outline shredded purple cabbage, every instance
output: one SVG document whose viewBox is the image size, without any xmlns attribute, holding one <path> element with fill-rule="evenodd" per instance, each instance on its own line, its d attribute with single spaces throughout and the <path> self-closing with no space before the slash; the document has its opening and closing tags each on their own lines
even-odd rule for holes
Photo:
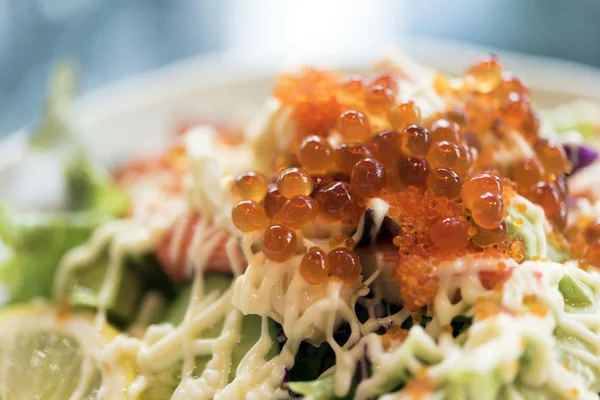
<svg viewBox="0 0 600 400">
<path fill-rule="evenodd" d="M 276 338 L 280 344 L 283 343 L 284 343 L 287 341 L 287 337 L 284 331 L 282 326 L 278 324 L 277 327 L 276 334 Z"/>
<path fill-rule="evenodd" d="M 289 371 L 286 367 L 285 369 L 284 376 L 281 383 L 281 386 L 284 387 L 287 385 L 284 385 L 290 381 L 289 372 Z M 294 393 L 291 389 L 287 388 L 288 393 L 291 398 L 299 398 L 304 397 L 300 394 L 295 392 Z"/>
<path fill-rule="evenodd" d="M 385 216 L 379 230 L 375 235 L 375 243 L 372 244 L 371 235 L 375 227 L 374 220 L 374 209 L 366 209 L 364 217 L 363 233 L 357 244 L 357 247 L 367 247 L 374 244 L 389 243 L 392 241 L 395 236 L 399 235 L 400 231 L 400 227 L 389 217 Z"/>
<path fill-rule="evenodd" d="M 586 144 L 564 143 L 563 147 L 571 164 L 573 168 L 571 173 L 573 173 L 588 166 L 598 159 L 599 153 L 590 144 Z"/>
</svg>

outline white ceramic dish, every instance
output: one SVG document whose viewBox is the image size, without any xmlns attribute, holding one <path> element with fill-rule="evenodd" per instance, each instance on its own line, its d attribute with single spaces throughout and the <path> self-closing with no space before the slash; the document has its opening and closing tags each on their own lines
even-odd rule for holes
<svg viewBox="0 0 600 400">
<path fill-rule="evenodd" d="M 232 54 L 215 54 L 185 60 L 154 71 L 121 81 L 85 95 L 78 100 L 73 115 L 74 123 L 93 154 L 103 162 L 112 165 L 133 154 L 159 151 L 167 141 L 177 120 L 202 119 L 240 122 L 248 118 L 260 106 L 271 89 L 275 74 L 290 67 L 279 60 L 242 60 Z M 558 60 L 522 55 L 456 43 L 425 40 L 412 40 L 401 47 L 419 61 L 446 72 L 458 74 L 478 55 L 484 52 L 497 53 L 506 67 L 527 81 L 534 91 L 534 102 L 543 107 L 553 106 L 578 98 L 600 100 L 600 71 L 586 66 Z M 0 143 L 0 174 L 4 166 L 19 159 L 20 138 L 25 134 L 21 131 Z M 316 60 L 319 65 L 355 70 L 365 69 L 374 61 L 369 54 L 369 60 L 364 57 Z"/>
</svg>

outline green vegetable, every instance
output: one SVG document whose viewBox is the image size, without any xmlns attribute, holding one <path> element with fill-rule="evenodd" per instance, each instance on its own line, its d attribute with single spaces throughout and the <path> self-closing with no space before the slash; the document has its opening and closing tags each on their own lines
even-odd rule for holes
<svg viewBox="0 0 600 400">
<path fill-rule="evenodd" d="M 560 281 L 558 287 L 564 298 L 566 311 L 575 313 L 580 312 L 585 312 L 591 309 L 593 310 L 595 303 L 595 297 L 591 288 L 579 280 L 569 275 L 565 274 L 563 278 Z"/>
<path fill-rule="evenodd" d="M 569 255 L 560 251 L 552 245 L 552 243 L 548 242 L 546 237 L 538 237 L 538 234 L 535 229 L 532 221 L 523 213 L 518 212 L 512 205 L 508 209 L 509 215 L 506 220 L 509 236 L 520 237 L 524 240 L 526 251 L 525 257 L 527 260 L 531 259 L 535 256 L 539 256 L 540 252 L 541 242 L 546 240 L 547 244 L 547 253 L 546 258 L 551 261 L 558 262 L 562 262 L 569 258 Z"/>
<path fill-rule="evenodd" d="M 0 208 L 0 238 L 10 248 L 11 257 L 0 265 L 0 277 L 8 292 L 7 302 L 11 303 L 26 301 L 35 297 L 46 297 L 50 295 L 53 277 L 57 264 L 65 252 L 69 249 L 85 242 L 93 230 L 106 219 L 100 215 L 89 213 L 67 213 L 55 214 L 28 212 L 23 212 L 6 208 Z"/>
<path fill-rule="evenodd" d="M 150 383 L 141 397 L 144 400 L 160 400 L 170 398 L 181 379 L 182 360 L 170 367 L 153 375 L 150 379 Z M 230 381 L 234 378 L 238 366 L 245 355 L 256 343 L 261 335 L 261 317 L 254 315 L 247 315 L 243 317 L 240 342 L 232 350 L 232 367 L 230 373 Z M 167 313 L 166 322 L 177 324 L 183 320 L 191 293 L 191 286 L 187 286 L 173 302 Z M 231 276 L 220 274 L 209 274 L 204 277 L 205 283 L 204 292 L 208 294 L 215 290 L 222 293 L 231 285 Z M 224 319 L 204 330 L 201 336 L 203 338 L 217 338 L 222 331 Z M 269 331 L 272 347 L 266 359 L 274 357 L 279 351 L 277 344 L 275 323 L 270 320 Z M 195 362 L 193 376 L 200 376 L 212 356 L 197 356 Z"/>
<path fill-rule="evenodd" d="M 0 265 L 2 282 L 9 293 L 7 302 L 21 302 L 40 296 L 45 297 L 49 296 L 55 269 L 61 258 L 66 251 L 86 241 L 95 228 L 110 219 L 122 215 L 128 206 L 128 200 L 125 192 L 117 187 L 108 173 L 89 159 L 72 133 L 68 118 L 75 91 L 75 71 L 71 64 L 63 63 L 57 67 L 50 81 L 50 88 L 44 116 L 30 137 L 30 146 L 59 153 L 67 161 L 64 166 L 70 201 L 70 209 L 57 213 L 25 212 L 0 206 L 0 238 L 10 250 L 12 257 Z"/>
<path fill-rule="evenodd" d="M 70 143 L 74 140 L 69 121 L 69 113 L 75 96 L 76 88 L 76 72 L 73 63 L 69 61 L 64 61 L 56 66 L 50 78 L 49 85 L 48 95 L 42 120 L 40 122 L 30 138 L 30 144 L 35 147 L 41 148 L 62 147 L 66 143 Z"/>
<path fill-rule="evenodd" d="M 50 87 L 44 115 L 37 127 L 32 133 L 30 139 L 30 146 L 50 151 L 60 152 L 65 162 L 63 167 L 65 172 L 70 201 L 69 211 L 92 211 L 112 216 L 121 216 L 126 209 L 128 202 L 125 192 L 117 187 L 108 172 L 99 165 L 93 162 L 78 141 L 69 121 L 70 110 L 75 96 L 76 82 L 76 73 L 72 63 L 64 62 L 57 66 L 50 80 Z"/>
<path fill-rule="evenodd" d="M 291 382 L 286 385 L 294 393 L 302 395 L 304 400 L 331 400 L 336 399 L 334 392 L 334 375 L 329 375 L 329 376 L 312 381 L 306 382 Z"/>
<path fill-rule="evenodd" d="M 597 369 L 584 362 L 579 358 L 572 355 L 568 350 L 569 348 L 582 350 L 594 355 L 595 349 L 591 346 L 578 338 L 568 334 L 560 329 L 558 329 L 554 332 L 557 339 L 557 348 L 559 359 L 562 363 L 567 365 L 570 370 L 576 375 L 589 387 L 597 381 L 600 376 Z"/>
<path fill-rule="evenodd" d="M 497 398 L 502 388 L 502 376 L 500 372 L 496 371 L 463 371 L 459 370 L 453 372 L 449 375 L 447 383 L 444 389 L 445 394 L 444 398 L 452 400 L 472 399 L 485 400 L 492 400 Z"/>
<path fill-rule="evenodd" d="M 103 284 L 109 261 L 108 255 L 105 251 L 102 256 L 90 265 L 75 271 L 70 275 L 65 287 L 68 292 L 61 294 L 61 298 L 67 298 L 72 307 L 98 308 L 98 296 Z M 145 288 L 143 276 L 125 265 L 112 283 L 108 307 L 109 316 L 122 323 L 127 323 L 135 317 L 137 306 Z"/>
<path fill-rule="evenodd" d="M 81 154 L 75 154 L 65 167 L 65 172 L 70 201 L 69 208 L 75 211 L 85 210 L 95 212 L 104 215 L 108 215 L 117 217 L 123 214 L 126 210 L 129 204 L 129 198 L 124 190 L 116 186 L 108 172 L 99 166 L 93 163 L 85 156 Z"/>
<path fill-rule="evenodd" d="M 554 392 L 548 386 L 535 387 L 519 384 L 514 385 L 508 385 L 504 387 L 502 393 L 497 397 L 500 399 L 510 400 L 509 399 L 521 398 L 529 400 L 561 400 L 562 397 Z"/>
<path fill-rule="evenodd" d="M 189 300 L 191 294 L 192 286 L 188 285 L 179 294 L 172 303 L 167 311 L 165 322 L 168 322 L 176 326 L 180 324 L 183 320 L 188 306 Z M 204 276 L 204 289 L 206 294 L 216 290 L 220 294 L 224 293 L 231 285 L 231 275 L 216 273 L 212 273 Z M 221 328 L 214 326 L 210 329 L 217 328 L 216 334 L 220 332 Z"/>
</svg>

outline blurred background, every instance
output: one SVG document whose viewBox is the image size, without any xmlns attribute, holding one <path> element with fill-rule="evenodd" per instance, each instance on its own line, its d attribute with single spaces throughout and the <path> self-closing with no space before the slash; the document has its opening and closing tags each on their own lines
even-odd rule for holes
<svg viewBox="0 0 600 400">
<path fill-rule="evenodd" d="M 76 59 L 82 72 L 82 93 L 116 80 L 188 57 L 219 51 L 229 51 L 251 59 L 278 59 L 292 62 L 328 54 L 365 54 L 389 44 L 401 44 L 412 37 L 428 37 L 462 41 L 501 49 L 554 57 L 600 67 L 600 1 L 594 0 L 370 0 L 251 0 L 0 0 L 0 137 L 36 119 L 43 103 L 48 73 L 55 62 L 66 56 Z"/>
</svg>

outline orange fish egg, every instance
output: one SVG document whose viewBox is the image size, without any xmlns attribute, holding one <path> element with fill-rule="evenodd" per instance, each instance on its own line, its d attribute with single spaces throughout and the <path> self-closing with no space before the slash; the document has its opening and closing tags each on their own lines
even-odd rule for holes
<svg viewBox="0 0 600 400">
<path fill-rule="evenodd" d="M 305 170 L 298 168 L 288 168 L 281 173 L 277 181 L 277 189 L 285 198 L 290 199 L 297 196 L 308 195 L 312 192 L 314 187 L 312 178 Z"/>
<path fill-rule="evenodd" d="M 251 200 L 244 200 L 237 203 L 232 210 L 232 221 L 239 230 L 246 233 L 258 230 L 265 227 L 268 221 L 266 213 L 263 207 L 259 204 Z"/>
<path fill-rule="evenodd" d="M 330 270 L 333 277 L 338 279 L 347 284 L 356 284 L 360 279 L 362 271 L 362 267 L 357 253 L 350 249 L 343 247 L 339 247 L 330 251 L 327 256 Z"/>
<path fill-rule="evenodd" d="M 474 202 L 483 194 L 487 192 L 493 193 L 501 196 L 503 191 L 501 180 L 495 175 L 488 173 L 480 173 L 466 180 L 461 189 L 461 196 L 465 205 L 469 208 L 472 208 Z"/>
<path fill-rule="evenodd" d="M 431 143 L 429 132 L 424 128 L 418 125 L 410 125 L 405 128 L 401 134 L 401 150 L 405 155 L 415 157 L 424 157 L 427 153 L 430 147 Z"/>
<path fill-rule="evenodd" d="M 358 110 L 348 110 L 341 114 L 338 120 L 338 130 L 342 136 L 346 141 L 363 142 L 370 138 L 372 131 L 367 116 Z"/>
<path fill-rule="evenodd" d="M 271 225 L 265 232 L 263 238 L 262 251 L 266 258 L 272 261 L 282 263 L 291 258 L 295 251 L 297 244 L 297 239 L 294 231 L 286 227 L 279 225 Z"/>
<path fill-rule="evenodd" d="M 449 252 L 463 249 L 468 245 L 469 237 L 468 233 L 469 229 L 469 223 L 465 220 L 453 217 L 441 219 L 431 227 L 429 234 L 433 243 L 438 249 Z"/>
<path fill-rule="evenodd" d="M 335 164 L 339 171 L 346 173 L 350 175 L 357 162 L 364 158 L 371 157 L 372 155 L 370 150 L 365 145 L 358 143 L 342 143 L 335 149 L 334 156 Z"/>
<path fill-rule="evenodd" d="M 451 200 L 457 199 L 460 195 L 462 185 L 462 181 L 456 172 L 451 169 L 443 168 L 439 168 L 432 171 L 429 175 L 427 180 L 428 186 L 435 196 L 439 197 L 443 196 Z"/>
<path fill-rule="evenodd" d="M 504 219 L 505 209 L 504 204 L 500 195 L 488 192 L 482 195 L 473 202 L 471 210 L 473 219 L 477 225 L 485 229 L 492 230 L 497 228 L 501 224 Z"/>
<path fill-rule="evenodd" d="M 318 285 L 327 281 L 330 270 L 329 261 L 326 253 L 321 248 L 312 248 L 302 258 L 299 268 L 299 272 L 305 281 L 311 285 Z"/>
<path fill-rule="evenodd" d="M 268 191 L 268 180 L 264 175 L 258 172 L 250 171 L 239 173 L 236 177 L 235 176 L 233 187 L 234 196 L 241 200 L 252 200 L 256 202 L 261 202 Z"/>
<path fill-rule="evenodd" d="M 278 190 L 276 184 L 270 184 L 268 191 L 263 201 L 263 206 L 269 218 L 273 218 L 282 206 L 287 200 Z"/>
<path fill-rule="evenodd" d="M 332 168 L 334 163 L 333 156 L 333 149 L 325 137 L 314 135 L 304 138 L 297 152 L 297 157 L 303 169 L 312 174 L 320 174 L 325 173 Z"/>
<path fill-rule="evenodd" d="M 300 229 L 312 223 L 318 215 L 318 205 L 316 201 L 309 196 L 298 196 L 286 201 L 275 216 L 274 221 L 290 228 L 295 229 Z"/>
<path fill-rule="evenodd" d="M 408 125 L 417 124 L 421 122 L 421 114 L 419 108 L 411 101 L 406 101 L 408 102 L 403 102 L 391 108 L 388 112 L 387 117 L 390 124 L 395 130 L 399 131 L 403 129 Z"/>
<path fill-rule="evenodd" d="M 390 131 L 383 131 L 373 136 L 369 147 L 373 155 L 373 157 L 386 166 L 392 165 L 401 155 L 399 144 L 399 136 L 396 132 Z"/>
<path fill-rule="evenodd" d="M 363 197 L 373 197 L 377 196 L 386 183 L 385 169 L 383 164 L 372 158 L 366 158 L 359 161 L 354 167 L 351 176 L 351 184 L 352 188 L 357 195 Z"/>
</svg>

